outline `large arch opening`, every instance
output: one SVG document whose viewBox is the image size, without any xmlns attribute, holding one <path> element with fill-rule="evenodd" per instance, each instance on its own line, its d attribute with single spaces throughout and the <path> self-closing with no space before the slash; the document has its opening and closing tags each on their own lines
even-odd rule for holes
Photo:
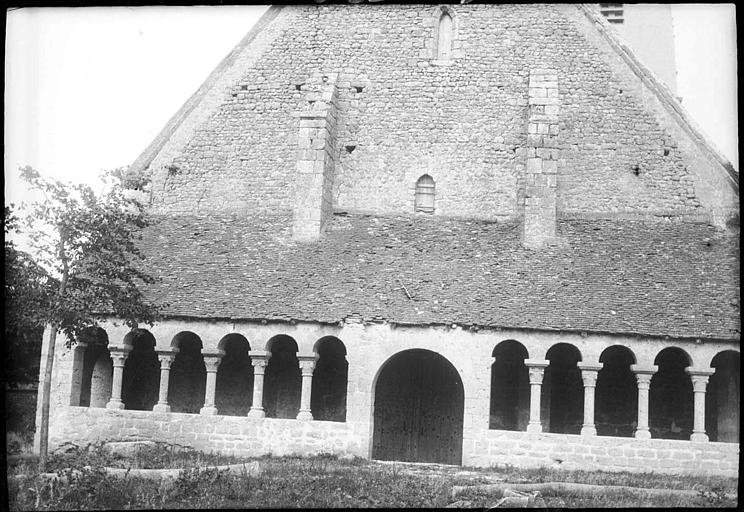
<svg viewBox="0 0 744 512">
<path fill-rule="evenodd" d="M 494 362 L 491 368 L 491 391 L 489 429 L 496 429 L 518 431 L 524 431 L 529 421 L 530 390 L 528 370 L 523 361 L 528 357 L 528 352 L 522 344 L 513 340 L 507 340 L 498 344 L 493 351 Z"/>
<path fill-rule="evenodd" d="M 709 379 L 706 391 L 706 416 L 705 427 L 710 441 L 739 443 L 740 395 L 740 356 L 738 352 L 731 350 L 717 353 L 710 365 L 716 371 Z"/>
<path fill-rule="evenodd" d="M 82 351 L 78 366 L 79 370 L 73 372 L 73 382 L 77 384 L 72 393 L 78 396 L 73 396 L 71 404 L 86 407 L 93 407 L 100 408 L 105 407 L 111 396 L 113 366 L 108 347 L 109 340 L 105 330 L 98 327 L 90 327 L 81 333 L 79 339 Z"/>
<path fill-rule="evenodd" d="M 149 331 L 142 329 L 135 329 L 127 335 L 125 339 L 133 348 L 126 359 L 123 372 L 122 391 L 122 400 L 127 410 L 151 410 L 158 401 L 160 374 L 160 364 L 155 350 L 156 340 Z"/>
<path fill-rule="evenodd" d="M 581 354 L 573 344 L 559 343 L 549 348 L 545 358 L 551 362 L 546 369 L 542 389 L 542 400 L 547 400 L 543 407 L 548 413 L 544 425 L 545 431 L 553 433 L 580 434 L 583 423 L 583 382 L 577 364 L 581 359 Z"/>
<path fill-rule="evenodd" d="M 595 396 L 595 422 L 598 436 L 633 437 L 637 423 L 637 411 L 638 395 L 635 374 L 631 371 L 630 366 L 635 363 L 635 357 L 632 351 L 626 347 L 619 345 L 615 345 L 604 350 L 598 361 L 604 365 L 598 374 Z"/>
<path fill-rule="evenodd" d="M 175 335 L 172 344 L 180 350 L 176 355 L 170 371 L 170 375 L 168 395 L 168 401 L 171 407 L 171 411 L 175 413 L 191 413 L 198 414 L 204 403 L 206 379 L 206 368 L 201 354 L 202 342 L 200 338 L 192 332 L 185 331 Z"/>
<path fill-rule="evenodd" d="M 301 373 L 297 356 L 298 347 L 296 342 L 292 337 L 285 335 L 277 335 L 269 340 L 269 349 L 271 355 L 265 371 L 264 397 L 263 404 L 266 417 L 293 419 L 297 417 L 299 411 L 301 396 Z"/>
<path fill-rule="evenodd" d="M 649 426 L 652 438 L 688 440 L 692 432 L 693 420 L 693 390 L 690 377 L 685 372 L 685 368 L 690 365 L 690 358 L 683 350 L 675 347 L 670 347 L 660 351 L 653 363 L 658 366 L 658 370 L 653 376 L 650 383 L 649 400 Z"/>
<path fill-rule="evenodd" d="M 254 376 L 252 363 L 249 353 L 251 349 L 249 342 L 245 337 L 236 333 L 226 335 L 217 346 L 225 352 L 218 368 L 216 379 L 215 405 L 220 415 L 246 416 L 252 404 L 252 399 Z"/>
<path fill-rule="evenodd" d="M 347 384 L 348 378 L 348 363 L 346 359 L 346 349 L 343 343 L 337 337 L 327 336 L 320 339 L 316 345 L 316 351 L 319 357 L 313 375 L 311 398 L 311 405 L 312 415 L 315 420 L 344 422 L 346 418 Z"/>
<path fill-rule="evenodd" d="M 375 385 L 373 442 L 372 457 L 376 459 L 416 462 L 430 462 L 460 465 L 462 460 L 464 393 L 462 381 L 457 371 L 449 361 L 437 353 L 421 349 L 413 349 L 401 352 L 390 358 L 381 368 Z"/>
</svg>

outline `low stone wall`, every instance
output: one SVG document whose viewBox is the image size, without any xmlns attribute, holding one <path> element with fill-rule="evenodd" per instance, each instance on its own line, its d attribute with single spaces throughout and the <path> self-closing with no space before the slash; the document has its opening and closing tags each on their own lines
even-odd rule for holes
<svg viewBox="0 0 744 512">
<path fill-rule="evenodd" d="M 356 422 L 299 421 L 294 419 L 252 418 L 237 416 L 209 416 L 190 414 L 105 409 L 68 406 L 56 409 L 51 424 L 50 445 L 52 449 L 68 442 L 83 445 L 105 441 L 151 440 L 189 446 L 202 451 L 242 456 L 281 455 L 310 455 L 324 453 L 370 457 L 370 432 L 368 424 Z M 481 467 L 512 465 L 520 467 L 546 467 L 573 470 L 595 470 L 731 476 L 738 476 L 739 443 L 694 443 L 689 441 L 611 437 L 587 437 L 578 435 L 484 430 L 472 437 L 466 436 L 463 448 L 463 465 Z"/>
<path fill-rule="evenodd" d="M 666 473 L 674 474 L 689 473 L 700 475 L 738 476 L 739 443 L 696 443 L 691 441 L 598 436 L 594 437 L 567 434 L 518 432 L 497 430 L 484 431 L 482 438 L 473 441 L 471 448 L 465 451 L 471 455 L 463 461 L 465 465 L 486 466 L 501 464 L 523 467 L 547 467 L 571 470 L 593 470 Z"/>
<path fill-rule="evenodd" d="M 69 406 L 58 409 L 51 423 L 50 442 L 51 450 L 66 443 L 82 445 L 106 441 L 119 441 L 150 440 L 189 446 L 202 451 L 241 456 L 282 455 L 308 455 L 325 453 L 367 456 L 369 429 L 347 423 L 266 418 L 256 419 L 239 416 L 207 416 L 195 414 L 160 413 L 145 411 L 115 410 Z"/>
</svg>

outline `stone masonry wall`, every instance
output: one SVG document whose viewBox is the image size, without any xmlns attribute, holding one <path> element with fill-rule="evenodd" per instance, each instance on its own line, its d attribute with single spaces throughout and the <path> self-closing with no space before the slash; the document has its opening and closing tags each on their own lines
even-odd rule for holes
<svg viewBox="0 0 744 512">
<path fill-rule="evenodd" d="M 237 416 L 190 414 L 77 407 L 71 405 L 70 391 L 73 386 L 74 350 L 66 349 L 63 336 L 58 341 L 51 400 L 50 445 L 52 449 L 68 441 L 83 444 L 101 440 L 150 439 L 173 442 L 203 449 L 245 455 L 335 453 L 371 457 L 374 427 L 375 386 L 381 370 L 393 356 L 405 350 L 422 349 L 441 355 L 453 366 L 462 381 L 464 398 L 462 421 L 462 464 L 485 466 L 505 463 L 613 470 L 710 473 L 734 475 L 738 472 L 738 443 L 722 443 L 519 432 L 489 429 L 489 415 L 492 354 L 494 347 L 504 340 L 515 340 L 523 344 L 530 358 L 544 359 L 549 348 L 558 343 L 571 343 L 581 352 L 582 363 L 596 361 L 608 346 L 625 345 L 631 349 L 639 366 L 650 366 L 659 352 L 670 346 L 678 346 L 690 354 L 692 367 L 707 368 L 715 355 L 725 350 L 736 350 L 739 344 L 709 341 L 700 345 L 692 341 L 510 330 L 467 331 L 457 326 L 441 327 L 396 327 L 348 322 L 343 325 L 297 324 L 169 320 L 156 325 L 151 330 L 160 350 L 167 350 L 172 339 L 182 331 L 194 332 L 204 341 L 204 351 L 213 351 L 226 333 L 241 333 L 256 350 L 266 350 L 269 339 L 280 333 L 294 338 L 301 353 L 311 353 L 317 341 L 325 336 L 335 336 L 345 345 L 348 363 L 347 410 L 344 422 L 262 418 Z M 106 328 L 112 345 L 120 344 L 127 331 L 124 327 Z M 542 417 L 544 431 L 549 418 L 545 410 Z"/>
<path fill-rule="evenodd" d="M 469 463 L 475 466 L 510 465 L 521 467 L 546 467 L 570 470 L 592 470 L 669 473 L 687 473 L 699 475 L 723 475 L 736 477 L 738 473 L 739 445 L 730 443 L 698 443 L 692 444 L 688 441 L 664 440 L 657 439 L 645 440 L 621 437 L 587 437 L 576 435 L 548 433 L 535 434 L 497 430 L 483 431 L 483 437 L 474 442 Z"/>
<path fill-rule="evenodd" d="M 598 212 L 687 212 L 699 206 L 689 169 L 675 140 L 644 107 L 644 99 L 630 86 L 636 76 L 619 74 L 604 63 L 605 55 L 585 39 L 561 10 L 551 5 L 449 5 L 454 27 L 452 59 L 436 61 L 431 45 L 441 10 L 433 5 L 376 5 L 374 9 L 347 5 L 312 5 L 285 7 L 267 29 L 277 32 L 240 78 L 224 91 L 224 100 L 172 160 L 153 169 L 153 204 L 163 212 L 289 210 L 294 197 L 298 117 L 304 101 L 303 84 L 316 72 L 338 72 L 338 109 L 334 207 L 386 213 L 413 213 L 413 185 L 422 174 L 430 174 L 436 182 L 436 214 L 488 218 L 516 215 L 524 178 L 516 151 L 526 146 L 529 69 L 556 69 L 560 85 L 562 158 L 566 161 L 558 176 L 558 211 L 565 213 Z"/>
<path fill-rule="evenodd" d="M 67 424 L 66 428 L 53 430 L 49 445 L 58 446 L 66 442 L 85 445 L 108 440 L 152 440 L 192 447 L 199 450 L 241 456 L 282 455 L 308 455 L 324 453 L 348 454 L 366 457 L 365 428 L 337 422 L 304 422 L 295 420 L 266 418 L 260 419 L 232 416 L 204 416 L 196 414 L 160 413 L 145 411 L 114 411 L 106 409 L 67 407 L 54 416 L 54 422 Z"/>
<path fill-rule="evenodd" d="M 66 407 L 55 412 L 53 423 L 65 427 L 53 429 L 49 444 L 54 447 L 69 442 L 82 445 L 105 441 L 153 440 L 192 447 L 199 450 L 239 456 L 284 455 L 310 455 L 324 453 L 369 457 L 367 425 L 316 421 L 310 422 L 282 419 L 253 419 L 244 417 L 126 411 L 76 407 Z M 697 443 L 692 445 L 687 441 L 661 440 L 640 440 L 631 438 L 603 437 L 588 438 L 576 435 L 483 430 L 476 440 L 465 441 L 463 464 L 479 467 L 488 467 L 507 464 L 523 467 L 548 467 L 572 470 L 592 470 L 673 473 L 738 476 L 739 443 Z"/>
</svg>

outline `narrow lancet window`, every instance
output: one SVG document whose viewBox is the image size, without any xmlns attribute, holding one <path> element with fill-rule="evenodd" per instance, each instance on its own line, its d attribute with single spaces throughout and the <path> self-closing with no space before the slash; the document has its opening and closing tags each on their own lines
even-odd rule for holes
<svg viewBox="0 0 744 512">
<path fill-rule="evenodd" d="M 451 58 L 452 44 L 452 24 L 453 22 L 451 17 L 447 12 L 443 12 L 439 20 L 438 29 L 437 54 L 437 59 L 442 60 L 448 60 Z"/>
<path fill-rule="evenodd" d="M 415 197 L 415 212 L 434 213 L 435 190 L 435 183 L 432 177 L 425 174 L 419 178 L 416 184 Z"/>
</svg>

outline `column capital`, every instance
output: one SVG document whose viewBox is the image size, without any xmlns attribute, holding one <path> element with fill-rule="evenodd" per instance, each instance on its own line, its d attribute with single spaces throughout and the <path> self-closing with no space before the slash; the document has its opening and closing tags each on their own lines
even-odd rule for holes
<svg viewBox="0 0 744 512">
<path fill-rule="evenodd" d="M 304 375 L 312 375 L 316 364 L 316 361 L 313 359 L 299 359 L 299 365 L 303 376 Z"/>
<path fill-rule="evenodd" d="M 716 370 L 709 368 L 693 368 L 689 367 L 684 370 L 691 378 L 693 386 L 693 391 L 696 393 L 705 393 L 709 378 Z"/>
<path fill-rule="evenodd" d="M 646 375 L 651 376 L 658 371 L 658 365 L 647 365 L 631 364 L 630 367 L 631 371 L 637 375 L 635 376 L 642 375 Z"/>
<path fill-rule="evenodd" d="M 167 352 L 157 351 L 157 355 L 161 366 L 161 370 L 169 370 L 175 358 L 176 354 L 175 352 Z"/>
<path fill-rule="evenodd" d="M 179 351 L 180 350 L 176 347 L 155 347 L 155 351 L 159 358 L 162 354 L 162 356 L 167 356 L 169 355 L 175 357 L 175 356 Z"/>
<path fill-rule="evenodd" d="M 685 371 L 693 380 L 697 377 L 706 379 L 715 373 L 715 368 L 707 368 L 697 367 L 699 368 L 691 367 L 686 367 Z"/>
<path fill-rule="evenodd" d="M 577 367 L 583 372 L 596 372 L 600 371 L 603 367 L 603 363 L 595 362 L 578 362 Z"/>
<path fill-rule="evenodd" d="M 258 360 L 262 360 L 266 362 L 271 358 L 271 352 L 262 350 L 250 350 L 249 355 L 253 361 Z"/>
<path fill-rule="evenodd" d="M 524 359 L 524 364 L 529 368 L 545 368 L 550 365 L 550 361 L 548 360 L 530 359 Z"/>
<path fill-rule="evenodd" d="M 312 375 L 314 369 L 317 361 L 318 357 L 317 353 L 298 353 L 297 356 L 298 362 L 301 369 L 303 375 Z"/>
<path fill-rule="evenodd" d="M 124 347 L 109 347 L 109 353 L 114 367 L 123 367 L 131 349 L 131 347 L 128 348 Z"/>
<path fill-rule="evenodd" d="M 205 366 L 207 372 L 217 372 L 218 366 L 221 364 L 222 356 L 211 354 L 207 355 L 203 355 L 203 359 Z"/>
</svg>

